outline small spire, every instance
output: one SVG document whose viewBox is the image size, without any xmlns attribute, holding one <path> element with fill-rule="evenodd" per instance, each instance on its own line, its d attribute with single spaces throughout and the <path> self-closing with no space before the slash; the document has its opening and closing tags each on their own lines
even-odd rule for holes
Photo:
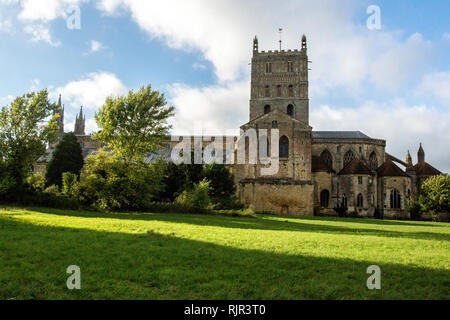
<svg viewBox="0 0 450 320">
<path fill-rule="evenodd" d="M 425 163 L 425 152 L 423 148 L 422 143 L 420 143 L 420 147 L 418 151 L 418 162 L 419 164 L 424 163 Z"/>
<path fill-rule="evenodd" d="M 303 34 L 302 39 L 302 44 L 301 49 L 306 51 L 307 49 L 307 39 L 305 34 Z"/>
<path fill-rule="evenodd" d="M 255 35 L 253 42 L 253 51 L 254 53 L 258 53 L 259 48 L 259 44 L 257 36 Z"/>
<path fill-rule="evenodd" d="M 413 165 L 412 159 L 409 149 L 406 157 L 406 162 L 407 166 L 406 167 L 406 171 L 412 171 L 414 170 Z"/>
</svg>

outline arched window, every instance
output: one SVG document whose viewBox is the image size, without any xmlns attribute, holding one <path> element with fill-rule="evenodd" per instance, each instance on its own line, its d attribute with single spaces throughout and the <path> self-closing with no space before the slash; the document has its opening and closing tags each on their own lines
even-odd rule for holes
<svg viewBox="0 0 450 320">
<path fill-rule="evenodd" d="M 321 159 L 326 163 L 329 169 L 332 169 L 333 165 L 332 155 L 331 154 L 328 150 L 324 150 L 321 155 Z"/>
<path fill-rule="evenodd" d="M 378 161 L 377 156 L 375 152 L 371 152 L 373 153 L 370 155 L 369 161 L 369 165 L 371 170 L 374 171 L 378 169 Z"/>
<path fill-rule="evenodd" d="M 269 152 L 269 140 L 267 136 L 265 135 L 264 135 L 259 138 L 259 155 L 260 159 L 268 159 L 266 158 L 270 155 Z"/>
<path fill-rule="evenodd" d="M 287 68 L 288 66 L 288 72 L 293 72 L 293 66 L 292 61 L 288 61 Z"/>
<path fill-rule="evenodd" d="M 362 208 L 364 205 L 363 200 L 363 196 L 360 192 L 360 194 L 358 194 L 357 199 L 357 206 L 358 208 Z"/>
<path fill-rule="evenodd" d="M 271 62 L 267 62 L 266 65 L 266 73 L 271 73 L 272 71 L 272 66 Z"/>
<path fill-rule="evenodd" d="M 270 105 L 266 105 L 264 108 L 264 114 L 266 114 L 270 113 L 271 109 L 271 106 Z"/>
<path fill-rule="evenodd" d="M 282 94 L 281 85 L 278 85 L 277 88 L 277 92 L 276 90 L 277 96 L 277 97 L 281 97 Z"/>
<path fill-rule="evenodd" d="M 342 203 L 341 203 L 343 207 L 347 208 L 348 206 L 347 198 L 345 194 L 343 194 L 342 201 Z"/>
<path fill-rule="evenodd" d="M 282 158 L 289 158 L 289 139 L 285 136 L 284 136 L 280 138 L 279 147 L 279 157 Z"/>
<path fill-rule="evenodd" d="M 273 122 L 272 120 L 272 127 L 273 129 L 277 129 L 278 127 L 278 123 L 275 119 Z"/>
<path fill-rule="evenodd" d="M 288 90 L 289 97 L 293 97 L 294 95 L 294 90 L 293 85 L 289 85 Z"/>
<path fill-rule="evenodd" d="M 391 191 L 390 200 L 391 209 L 401 209 L 401 197 L 400 192 L 396 189 L 395 189 Z"/>
<path fill-rule="evenodd" d="M 320 195 L 320 206 L 324 208 L 328 208 L 329 206 L 329 200 L 330 194 L 328 190 L 323 190 Z"/>
<path fill-rule="evenodd" d="M 355 159 L 355 155 L 354 154 L 351 150 L 349 151 L 345 154 L 344 161 L 344 167 L 348 165 L 349 163 Z"/>
<path fill-rule="evenodd" d="M 288 105 L 287 109 L 287 113 L 288 115 L 293 117 L 294 115 L 294 107 L 291 103 L 290 105 Z"/>
<path fill-rule="evenodd" d="M 265 86 L 265 97 L 270 97 L 270 87 L 269 86 Z"/>
</svg>

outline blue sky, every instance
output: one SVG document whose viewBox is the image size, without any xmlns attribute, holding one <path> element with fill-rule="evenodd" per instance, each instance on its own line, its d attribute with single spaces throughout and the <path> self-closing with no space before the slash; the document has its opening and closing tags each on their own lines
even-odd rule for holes
<svg viewBox="0 0 450 320">
<path fill-rule="evenodd" d="M 428 161 L 440 169 L 450 172 L 450 42 L 449 1 L 396 0 L 392 1 L 315 1 L 287 0 L 279 2 L 263 0 L 193 1 L 82 0 L 0 0 L 0 105 L 8 104 L 11 98 L 31 90 L 48 88 L 54 100 L 61 92 L 66 109 L 66 130 L 72 130 L 75 115 L 82 103 L 87 113 L 89 130 L 95 130 L 94 114 L 108 94 L 121 94 L 148 84 L 165 93 L 170 103 L 176 107 L 177 113 L 173 121 L 174 131 L 188 130 L 200 121 L 205 128 L 222 133 L 227 129 L 237 128 L 248 120 L 249 78 L 252 38 L 257 33 L 261 49 L 277 49 L 277 27 L 284 27 L 283 48 L 297 49 L 303 32 L 308 36 L 308 51 L 312 69 L 310 73 L 311 123 L 315 130 L 360 130 L 374 137 L 388 140 L 387 151 L 403 159 L 409 149 L 414 156 L 420 142 L 424 143 Z M 369 5 L 378 5 L 381 11 L 381 30 L 369 30 L 365 24 L 369 16 L 365 11 Z M 72 30 L 66 26 L 73 12 L 67 9 L 74 5 L 80 9 L 81 28 Z"/>
</svg>

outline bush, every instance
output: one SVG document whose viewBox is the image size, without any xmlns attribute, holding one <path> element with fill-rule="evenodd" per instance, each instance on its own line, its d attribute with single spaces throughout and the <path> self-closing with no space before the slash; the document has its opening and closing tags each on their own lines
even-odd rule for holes
<svg viewBox="0 0 450 320">
<path fill-rule="evenodd" d="M 83 205 L 90 206 L 97 210 L 104 211 L 112 211 L 125 210 L 129 211 L 138 210 L 145 210 L 155 199 L 161 189 L 162 171 L 162 167 L 160 163 L 149 164 L 143 163 L 133 163 L 127 164 L 113 155 L 103 151 L 95 155 L 87 158 L 85 167 L 82 172 L 80 183 L 75 186 L 73 192 L 74 197 Z"/>
<path fill-rule="evenodd" d="M 183 193 L 177 197 L 176 202 L 177 203 L 184 206 L 194 208 L 192 209 L 197 209 L 201 210 L 205 209 L 210 205 L 211 201 L 209 194 L 210 190 L 210 181 L 204 180 L 194 185 L 194 189 L 187 191 L 186 189 Z"/>
<path fill-rule="evenodd" d="M 42 193 L 47 194 L 58 196 L 60 195 L 60 191 L 58 186 L 56 185 L 52 185 L 48 187 L 44 190 L 45 191 Z"/>
<path fill-rule="evenodd" d="M 62 189 L 62 193 L 68 196 L 72 196 L 75 188 L 77 184 L 77 180 L 78 178 L 76 174 L 70 172 L 66 172 L 62 174 L 62 182 L 63 186 Z"/>
<path fill-rule="evenodd" d="M 446 176 L 441 175 L 428 178 L 421 186 L 421 191 L 419 197 L 419 203 L 421 207 L 422 212 L 430 213 L 434 217 L 438 213 L 450 212 L 450 178 L 447 174 Z"/>
<path fill-rule="evenodd" d="M 422 214 L 421 207 L 419 202 L 414 200 L 411 200 L 408 206 L 408 210 L 410 213 L 411 220 L 420 221 L 422 218 Z"/>
<path fill-rule="evenodd" d="M 43 174 L 41 173 L 36 173 L 38 174 L 34 174 L 26 178 L 26 183 L 28 187 L 29 191 L 33 192 L 37 192 L 42 193 L 45 189 L 45 178 Z"/>
</svg>

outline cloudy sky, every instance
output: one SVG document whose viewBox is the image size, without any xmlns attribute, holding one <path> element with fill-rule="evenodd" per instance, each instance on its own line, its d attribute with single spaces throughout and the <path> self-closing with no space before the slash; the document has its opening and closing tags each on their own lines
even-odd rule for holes
<svg viewBox="0 0 450 320">
<path fill-rule="evenodd" d="M 307 35 L 309 58 L 312 62 L 310 74 L 311 123 L 315 130 L 359 130 L 373 137 L 387 139 L 387 151 L 403 160 L 409 149 L 415 159 L 419 143 L 423 142 L 428 162 L 446 172 L 450 172 L 450 18 L 450 1 L 397 0 L 393 1 L 342 0 L 338 1 L 266 0 L 159 0 L 0 0 L 0 105 L 8 104 L 14 97 L 29 91 L 48 88 L 54 100 L 61 94 L 66 108 L 66 131 L 73 130 L 74 118 L 82 104 L 87 112 L 89 132 L 96 129 L 93 115 L 109 94 L 121 94 L 148 84 L 165 93 L 168 100 L 177 110 L 173 123 L 175 131 L 189 130 L 198 122 L 206 129 L 224 132 L 248 121 L 249 75 L 253 36 L 258 35 L 261 50 L 276 50 L 278 45 L 278 28 L 283 27 L 283 48 L 299 49 L 302 33 Z M 367 28 L 367 21 L 372 14 L 366 11 L 371 4 L 380 7 L 381 24 L 379 29 Z"/>
</svg>

